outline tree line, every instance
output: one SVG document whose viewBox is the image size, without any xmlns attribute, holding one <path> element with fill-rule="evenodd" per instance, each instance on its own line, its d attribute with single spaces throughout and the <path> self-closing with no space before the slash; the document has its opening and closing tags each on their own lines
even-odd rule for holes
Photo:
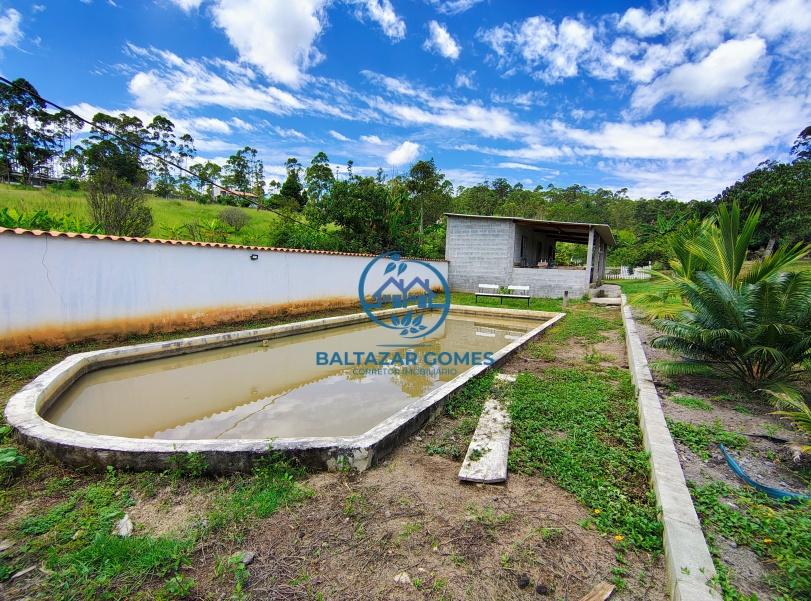
<svg viewBox="0 0 811 601">
<path fill-rule="evenodd" d="M 375 175 L 356 174 L 352 160 L 337 176 L 326 153 L 317 152 L 306 165 L 293 157 L 286 159 L 284 182 L 266 181 L 258 150 L 247 145 L 234 153 L 222 164 L 197 159 L 193 136 L 177 132 L 173 122 L 159 114 L 146 124 L 135 116 L 96 114 L 89 129 L 75 145 L 68 142 L 85 125 L 70 112 L 49 110 L 29 81 L 17 79 L 14 86 L 0 85 L 0 177 L 10 178 L 15 173 L 26 184 L 44 170 L 54 168 L 69 179 L 69 185 L 86 189 L 91 216 L 105 232 L 126 235 L 146 235 L 153 221 L 143 196 L 147 191 L 159 197 L 175 197 L 193 201 L 273 210 L 285 216 L 263 241 L 269 245 L 365 252 L 378 252 L 394 248 L 406 253 L 434 257 L 444 254 L 444 213 L 450 212 L 610 224 L 619 242 L 611 251 L 611 262 L 632 265 L 663 262 L 668 258 L 671 238 L 713 213 L 719 202 L 736 201 L 745 210 L 762 207 L 762 220 L 752 245 L 769 250 L 776 245 L 811 240 L 811 126 L 800 132 L 789 162 L 766 162 L 711 200 L 680 201 L 667 191 L 654 198 L 630 199 L 627 190 L 591 189 L 581 185 L 524 187 L 500 177 L 471 186 L 454 186 L 432 159 L 416 161 L 406 172 L 387 178 L 381 168 Z M 585 251 L 582 247 L 563 245 L 559 260 L 577 262 Z"/>
</svg>

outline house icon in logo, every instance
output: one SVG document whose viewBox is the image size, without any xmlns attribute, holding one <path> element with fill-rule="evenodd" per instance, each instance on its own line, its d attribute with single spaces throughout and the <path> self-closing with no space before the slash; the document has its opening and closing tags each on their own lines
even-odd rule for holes
<svg viewBox="0 0 811 601">
<path fill-rule="evenodd" d="M 394 276 L 390 276 L 373 294 L 374 304 L 381 307 L 385 304 L 391 304 L 392 308 L 407 307 L 410 299 L 414 299 L 420 308 L 425 308 L 433 305 L 435 293 L 431 288 L 429 278 L 414 277 L 407 285 L 402 278 L 398 279 Z"/>
</svg>

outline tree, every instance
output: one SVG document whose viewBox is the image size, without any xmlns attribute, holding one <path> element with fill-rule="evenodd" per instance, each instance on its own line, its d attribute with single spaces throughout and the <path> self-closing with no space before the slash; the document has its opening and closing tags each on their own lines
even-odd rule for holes
<svg viewBox="0 0 811 601">
<path fill-rule="evenodd" d="M 142 188 L 120 177 L 112 170 L 101 170 L 94 173 L 88 182 L 87 193 L 88 208 L 93 221 L 101 226 L 104 233 L 122 236 L 142 237 L 147 235 L 152 227 L 153 221 L 151 210 L 146 202 Z"/>
<path fill-rule="evenodd" d="M 291 157 L 287 159 L 285 166 L 287 174 L 287 178 L 281 187 L 280 196 L 290 204 L 299 209 L 304 207 L 306 200 L 303 187 L 300 176 L 302 167 L 296 158 Z"/>
<path fill-rule="evenodd" d="M 109 172 L 135 186 L 143 188 L 147 183 L 149 174 L 142 164 L 142 149 L 148 145 L 150 135 L 140 119 L 122 113 L 117 117 L 98 112 L 93 118 L 90 137 L 76 150 L 80 149 L 89 177 L 101 172 Z"/>
<path fill-rule="evenodd" d="M 794 161 L 807 161 L 811 160 L 811 126 L 808 126 L 800 132 L 792 147 L 791 154 L 795 157 Z"/>
<path fill-rule="evenodd" d="M 21 172 L 24 182 L 30 185 L 33 175 L 62 151 L 62 145 L 71 127 L 80 127 L 80 122 L 71 114 L 65 111 L 49 112 L 46 104 L 37 91 L 27 80 L 21 78 L 14 81 L 12 85 L 0 84 L 0 162 L 3 166 L 3 170 L 8 176 L 15 171 Z"/>
<path fill-rule="evenodd" d="M 793 163 L 770 162 L 763 164 L 757 169 L 745 175 L 742 179 L 726 189 L 715 199 L 717 203 L 737 202 L 744 210 L 750 211 L 759 207 L 762 211 L 762 218 L 758 230 L 752 240 L 753 248 L 764 247 L 769 253 L 779 241 L 783 245 L 802 240 L 811 241 L 811 160 L 797 160 Z"/>
<path fill-rule="evenodd" d="M 167 161 L 175 162 L 175 151 L 177 147 L 177 142 L 174 130 L 174 123 L 160 115 L 156 115 L 147 127 L 152 145 L 151 151 L 155 156 L 149 156 L 149 170 L 154 183 L 154 189 L 157 196 L 166 197 L 171 195 L 174 190 L 176 182 L 172 169 Z"/>
<path fill-rule="evenodd" d="M 210 161 L 203 163 L 196 163 L 190 166 L 188 169 L 198 177 L 191 178 L 192 182 L 199 194 L 205 193 L 209 196 L 213 196 L 213 186 L 210 182 L 218 183 L 217 182 L 223 169 L 219 165 Z"/>
<path fill-rule="evenodd" d="M 417 162 L 410 168 L 406 182 L 406 187 L 412 198 L 412 203 L 415 207 L 418 214 L 418 225 L 421 238 L 426 224 L 436 223 L 450 207 L 453 189 L 451 182 L 437 169 L 433 158 L 428 161 L 422 160 Z"/>
<path fill-rule="evenodd" d="M 654 320 L 654 324 L 662 334 L 653 341 L 653 346 L 674 351 L 682 357 L 681 362 L 662 362 L 661 367 L 673 374 L 699 373 L 708 369 L 742 383 L 752 390 L 765 390 L 780 395 L 796 396 L 795 383 L 805 371 L 803 366 L 811 357 L 811 276 L 808 272 L 785 273 L 783 269 L 808 254 L 811 245 L 798 244 L 792 247 L 782 247 L 769 256 L 747 264 L 746 254 L 761 217 L 759 210 L 753 211 L 743 220 L 739 205 L 719 206 L 717 218 L 706 221 L 699 230 L 676 238 L 673 243 L 673 253 L 677 258 L 670 263 L 675 275 L 670 279 L 676 291 L 691 308 L 674 318 Z"/>
<path fill-rule="evenodd" d="M 375 177 L 361 177 L 353 174 L 348 164 L 349 177 L 335 181 L 329 194 L 323 197 L 316 207 L 308 207 L 308 215 L 312 223 L 323 227 L 332 224 L 340 227 L 336 234 L 342 238 L 345 250 L 377 253 L 387 250 L 398 250 L 413 255 L 419 248 L 416 235 L 418 217 L 414 211 L 408 210 L 411 201 L 410 194 L 403 182 L 396 179 L 386 183 Z"/>
<path fill-rule="evenodd" d="M 312 158 L 310 166 L 305 170 L 305 183 L 308 202 L 318 203 L 331 192 L 332 187 L 335 181 L 334 175 L 329 165 L 329 157 L 323 152 L 319 152 Z"/>
</svg>

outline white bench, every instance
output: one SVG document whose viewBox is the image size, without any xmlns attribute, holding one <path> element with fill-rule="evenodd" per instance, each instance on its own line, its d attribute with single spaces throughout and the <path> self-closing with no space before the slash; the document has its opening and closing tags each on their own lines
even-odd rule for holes
<svg viewBox="0 0 811 601">
<path fill-rule="evenodd" d="M 503 304 L 503 299 L 514 299 L 527 300 L 527 306 L 529 306 L 531 298 L 529 294 L 529 286 L 507 286 L 507 293 L 500 292 L 501 287 L 497 285 L 487 284 L 478 284 L 478 290 L 475 294 L 475 300 L 478 304 L 478 297 L 492 297 L 500 299 L 500 304 Z"/>
</svg>

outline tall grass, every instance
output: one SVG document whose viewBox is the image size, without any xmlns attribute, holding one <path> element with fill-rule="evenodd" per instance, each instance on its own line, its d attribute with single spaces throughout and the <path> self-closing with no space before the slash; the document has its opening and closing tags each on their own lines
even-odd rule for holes
<svg viewBox="0 0 811 601">
<path fill-rule="evenodd" d="M 9 207 L 21 212 L 29 213 L 42 209 L 55 216 L 73 215 L 91 221 L 84 192 L 54 191 L 47 189 L 36 189 L 0 184 L 0 208 Z M 203 205 L 195 202 L 176 199 L 165 199 L 149 196 L 147 201 L 153 213 L 154 224 L 149 233 L 150 237 L 188 239 L 188 233 L 181 230 L 186 224 L 211 221 L 216 219 L 225 206 L 217 204 Z M 279 220 L 278 216 L 267 211 L 240 208 L 249 218 L 248 224 L 238 233 L 229 234 L 228 243 L 261 245 L 271 244 L 271 229 Z"/>
</svg>

